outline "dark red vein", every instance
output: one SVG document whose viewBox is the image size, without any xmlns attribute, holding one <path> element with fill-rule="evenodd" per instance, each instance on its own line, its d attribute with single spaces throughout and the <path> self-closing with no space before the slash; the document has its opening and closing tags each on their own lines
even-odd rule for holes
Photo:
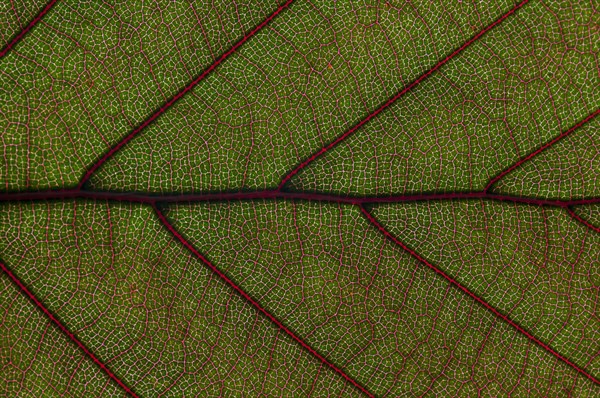
<svg viewBox="0 0 600 398">
<path fill-rule="evenodd" d="M 362 392 L 368 396 L 374 398 L 374 395 L 339 368 L 330 362 L 295 334 L 274 316 L 264 308 L 225 274 L 222 272 L 205 257 L 174 228 L 160 209 L 154 206 L 155 212 L 162 223 L 176 239 L 180 242 L 226 283 L 278 327 L 309 352 L 323 363 L 329 367 Z"/>
<path fill-rule="evenodd" d="M 30 23 L 21 30 L 0 52 L 0 58 L 4 57 L 33 27 L 46 15 L 55 4 L 59 0 L 51 0 Z"/>
<path fill-rule="evenodd" d="M 122 381 L 79 340 L 78 340 L 76 336 L 67 329 L 44 305 L 20 280 L 17 276 L 12 273 L 1 261 L 0 263 L 0 267 L 21 291 L 73 342 L 95 363 L 113 380 L 124 390 L 133 397 L 138 398 L 138 396 Z"/>
<path fill-rule="evenodd" d="M 378 222 L 378 220 L 361 205 L 359 205 L 361 211 L 369 221 L 373 225 L 384 235 L 411 255 L 432 270 L 480 304 L 499 318 L 503 320 L 525 336 L 530 340 L 568 365 L 578 372 L 586 377 L 596 384 L 600 385 L 600 381 L 570 360 L 559 353 L 551 347 L 537 338 L 517 323 L 491 305 L 440 269 L 428 261 L 393 235 Z"/>
<path fill-rule="evenodd" d="M 551 147 L 559 141 L 572 133 L 593 119 L 600 114 L 600 108 L 594 112 L 581 121 L 542 146 L 537 149 L 521 159 L 495 177 L 491 179 L 487 185 L 484 189 L 485 193 L 497 182 L 505 176 L 520 166 L 524 163 L 530 160 L 542 152 Z"/>
<path fill-rule="evenodd" d="M 600 227 L 597 227 L 592 224 L 577 214 L 574 210 L 569 207 L 566 208 L 570 216 L 577 221 L 588 228 L 598 233 L 600 233 Z"/>
<path fill-rule="evenodd" d="M 207 76 L 252 37 L 261 30 L 295 0 L 289 0 L 282 5 L 262 22 L 224 53 L 206 69 L 195 79 L 164 104 L 156 111 L 129 134 L 113 147 L 95 163 L 88 169 L 76 188 L 81 189 L 97 169 L 101 167 L 104 163 L 155 120 L 164 113 Z"/>
<path fill-rule="evenodd" d="M 482 192 L 457 192 L 422 194 L 414 194 L 383 196 L 346 196 L 326 193 L 306 192 L 289 192 L 274 190 L 253 191 L 245 192 L 231 192 L 172 194 L 151 194 L 103 191 L 94 191 L 72 189 L 68 190 L 52 190 L 32 192 L 16 192 L 0 193 L 0 202 L 11 202 L 45 200 L 77 199 L 105 200 L 151 204 L 162 202 L 171 203 L 246 200 L 301 200 L 352 204 L 385 203 L 399 203 L 421 201 L 478 199 L 527 204 L 531 205 L 567 208 L 571 206 L 577 206 L 600 203 L 600 197 L 567 200 L 534 198 Z"/>
<path fill-rule="evenodd" d="M 524 0 L 478 33 L 460 47 L 415 80 L 400 91 L 378 108 L 326 146 L 322 148 L 313 154 L 285 176 L 284 176 L 278 188 L 280 191 L 290 179 L 316 159 L 330 150 L 355 132 L 403 96 L 464 50 L 490 30 L 499 24 L 529 2 L 529 0 Z"/>
</svg>

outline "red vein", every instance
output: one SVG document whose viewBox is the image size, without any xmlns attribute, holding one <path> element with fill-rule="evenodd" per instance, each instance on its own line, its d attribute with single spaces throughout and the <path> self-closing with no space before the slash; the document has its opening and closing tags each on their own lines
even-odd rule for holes
<svg viewBox="0 0 600 398">
<path fill-rule="evenodd" d="M 600 233 L 600 228 L 595 226 L 577 214 L 574 210 L 569 207 L 566 208 L 571 217 L 579 222 L 588 228 L 598 233 Z"/>
<path fill-rule="evenodd" d="M 289 192 L 274 190 L 253 191 L 245 192 L 224 192 L 189 194 L 151 194 L 105 191 L 92 191 L 71 189 L 69 190 L 56 190 L 0 193 L 0 202 L 11 202 L 45 200 L 76 199 L 107 200 L 151 204 L 162 202 L 171 203 L 246 200 L 303 200 L 321 202 L 345 203 L 358 205 L 372 203 L 399 203 L 420 201 L 447 200 L 461 200 L 478 199 L 527 204 L 531 205 L 567 208 L 571 206 L 579 206 L 600 203 L 600 197 L 594 197 L 583 199 L 573 199 L 569 200 L 533 198 L 482 192 L 457 192 L 422 194 L 415 194 L 384 196 L 348 196 L 325 193 L 309 192 Z"/>
<path fill-rule="evenodd" d="M 195 79 L 164 104 L 156 111 L 129 134 L 113 147 L 95 163 L 89 168 L 76 188 L 81 189 L 97 169 L 101 167 L 104 163 L 143 130 L 166 111 L 214 70 L 245 43 L 275 18 L 279 14 L 289 6 L 295 0 L 289 0 L 282 5 L 262 22 L 224 53 Z"/>
<path fill-rule="evenodd" d="M 59 0 L 51 0 L 41 12 L 26 26 L 0 51 L 0 58 L 4 57 L 33 27 L 46 15 L 55 4 Z"/>
<path fill-rule="evenodd" d="M 325 358 L 284 325 L 278 319 L 265 309 L 226 275 L 215 266 L 205 257 L 175 229 L 160 210 L 154 205 L 155 212 L 162 223 L 176 239 L 177 239 L 189 250 L 226 283 L 264 315 L 278 327 L 324 364 L 328 366 L 350 383 L 368 396 L 374 398 L 374 395 L 339 368 Z"/>
<path fill-rule="evenodd" d="M 113 380 L 124 390 L 133 397 L 138 398 L 138 396 L 122 381 L 101 361 L 72 333 L 59 321 L 29 289 L 25 286 L 21 280 L 8 269 L 4 263 L 0 262 L 0 267 L 17 286 L 47 317 L 73 342 L 95 363 Z"/>
<path fill-rule="evenodd" d="M 290 179 L 316 159 L 321 156 L 351 135 L 379 114 L 390 106 L 401 97 L 415 87 L 472 44 L 479 39 L 486 33 L 502 22 L 530 1 L 524 0 L 478 33 L 460 47 L 415 80 L 404 88 L 378 108 L 326 146 L 322 148 L 313 154 L 285 176 L 278 187 L 280 191 Z"/>
<path fill-rule="evenodd" d="M 524 163 L 530 160 L 545 150 L 549 148 L 565 137 L 569 135 L 593 119 L 600 114 L 600 108 L 594 112 L 581 121 L 542 146 L 537 149 L 518 161 L 495 177 L 491 179 L 487 185 L 484 189 L 485 193 L 497 182 L 505 176 L 520 166 Z"/>
<path fill-rule="evenodd" d="M 500 318 L 524 335 L 530 340 L 550 353 L 596 384 L 600 385 L 600 380 L 599 380 L 556 351 L 551 347 L 537 338 L 517 323 L 491 305 L 440 269 L 432 264 L 385 229 L 372 214 L 367 211 L 362 205 L 359 205 L 360 209 L 365 216 L 380 232 L 415 258 L 473 299 L 490 311 L 496 316 Z"/>
</svg>

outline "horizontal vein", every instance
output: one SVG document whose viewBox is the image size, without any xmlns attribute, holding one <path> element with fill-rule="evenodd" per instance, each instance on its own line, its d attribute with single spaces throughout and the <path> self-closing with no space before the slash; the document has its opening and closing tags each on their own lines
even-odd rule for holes
<svg viewBox="0 0 600 398">
<path fill-rule="evenodd" d="M 537 149 L 521 159 L 506 169 L 496 176 L 492 178 L 484 189 L 485 192 L 489 191 L 492 186 L 505 176 L 520 166 L 524 163 L 530 160 L 542 152 L 551 147 L 559 141 L 565 137 L 571 134 L 578 129 L 599 115 L 600 115 L 600 108 L 599 108 L 584 119 L 542 146 Z"/>
<path fill-rule="evenodd" d="M 170 232 L 174 237 L 178 240 L 228 285 L 233 289 L 278 327 L 324 364 L 328 366 L 346 380 L 368 396 L 374 398 L 374 395 L 339 368 L 330 362 L 289 329 L 280 321 L 263 307 L 247 293 L 214 265 L 205 257 L 173 227 L 164 214 L 154 205 L 155 212 L 162 223 Z"/>
<path fill-rule="evenodd" d="M 361 205 L 359 205 L 361 211 L 373 226 L 375 226 L 380 232 L 415 258 L 473 299 L 499 318 L 503 320 L 525 336 L 530 340 L 568 365 L 578 372 L 586 377 L 596 384 L 600 385 L 600 381 L 567 358 L 556 351 L 551 347 L 537 338 L 524 328 L 474 293 L 436 266 L 432 264 L 389 232 L 385 227 L 381 225 L 377 219 Z"/>
<path fill-rule="evenodd" d="M 113 147 L 95 163 L 88 169 L 78 185 L 80 190 L 98 168 L 99 168 L 110 158 L 137 135 L 178 101 L 188 92 L 191 90 L 245 43 L 262 29 L 295 0 L 289 0 L 282 5 L 262 22 L 224 53 L 195 79 L 164 104 L 156 111 L 129 134 Z"/>
<path fill-rule="evenodd" d="M 30 23 L 26 26 L 0 51 L 0 58 L 4 57 L 33 27 L 46 15 L 55 4 L 59 0 L 51 0 Z"/>
<path fill-rule="evenodd" d="M 0 262 L 0 267 L 20 290 L 24 294 L 75 344 L 114 381 L 125 391 L 132 396 L 136 398 L 139 397 L 122 381 L 101 361 L 72 333 L 62 324 L 60 320 L 55 317 L 45 306 L 25 285 L 17 276 L 10 271 L 6 265 Z"/>
<path fill-rule="evenodd" d="M 530 0 L 524 0 L 478 33 L 460 47 L 404 88 L 378 108 L 326 146 L 317 151 L 305 160 L 283 178 L 278 188 L 281 190 L 290 179 L 316 159 L 324 154 L 340 143 L 398 100 L 402 96 L 407 93 L 464 50 L 490 30 L 502 22 L 511 15 L 526 4 Z"/>
<path fill-rule="evenodd" d="M 53 190 L 29 192 L 14 192 L 0 193 L 0 202 L 11 202 L 45 200 L 79 199 L 105 200 L 153 204 L 162 202 L 167 203 L 201 202 L 212 201 L 259 200 L 303 200 L 355 204 L 355 205 L 373 203 L 397 203 L 421 201 L 457 200 L 480 199 L 505 202 L 522 203 L 532 205 L 557 207 L 566 208 L 570 206 L 576 206 L 600 203 L 600 197 L 567 200 L 534 198 L 484 192 L 458 192 L 380 196 L 348 196 L 325 193 L 299 192 L 288 192 L 276 190 L 251 191 L 247 192 L 188 193 L 178 194 L 150 194 L 107 191 L 95 191 L 72 189 L 68 190 Z"/>
</svg>

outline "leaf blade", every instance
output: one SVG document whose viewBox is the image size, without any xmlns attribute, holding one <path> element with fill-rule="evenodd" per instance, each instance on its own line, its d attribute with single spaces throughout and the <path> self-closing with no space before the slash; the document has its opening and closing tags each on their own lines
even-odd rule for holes
<svg viewBox="0 0 600 398">
<path fill-rule="evenodd" d="M 254 201 L 170 206 L 168 213 L 176 228 L 224 272 L 293 331 L 304 337 L 311 346 L 322 347 L 331 361 L 379 396 L 419 395 L 430 389 L 441 391 L 463 385 L 474 389 L 483 388 L 491 395 L 508 393 L 509 386 L 519 386 L 519 377 L 511 363 L 515 360 L 527 368 L 524 351 L 536 352 L 536 366 L 560 368 L 566 378 L 561 388 L 571 392 L 570 384 L 576 380 L 594 391 L 593 383 L 541 348 L 458 290 L 390 243 L 363 218 L 356 206 L 305 202 Z M 508 378 L 498 385 L 494 384 L 495 373 L 483 370 L 507 357 L 507 368 L 497 369 L 498 374 L 512 373 L 515 380 Z M 544 377 L 536 381 L 525 377 L 521 382 L 534 384 L 533 389 L 560 388 Z M 487 353 L 484 362 L 472 368 L 479 360 L 475 348 L 479 343 Z M 519 349 L 505 351 L 504 337 L 518 345 Z M 463 351 L 461 335 L 470 336 Z M 488 332 L 494 336 L 488 347 L 485 342 Z M 446 372 L 464 375 L 453 379 Z M 477 331 L 472 335 L 467 333 L 472 327 Z M 428 358 L 417 363 L 413 358 Z M 526 370 L 532 376 L 536 371 Z"/>
<path fill-rule="evenodd" d="M 360 195 L 386 195 L 423 192 L 477 191 L 486 187 L 490 179 L 600 109 L 600 96 L 594 88 L 600 84 L 595 46 L 591 43 L 588 29 L 596 13 L 592 5 L 573 8 L 569 2 L 554 2 L 548 5 L 532 1 L 470 47 L 352 136 L 297 175 L 290 183 L 290 189 L 301 191 L 316 191 Z M 554 16 L 564 14 L 564 21 Z"/>
<path fill-rule="evenodd" d="M 0 214 L 0 223 L 7 236 L 1 247 L 4 258 L 13 271 L 50 310 L 67 321 L 72 332 L 140 396 L 160 394 L 171 396 L 202 394 L 215 395 L 227 394 L 307 395 L 310 390 L 315 397 L 342 394 L 358 396 L 340 376 L 329 370 L 278 329 L 223 283 L 190 254 L 180 255 L 184 247 L 172 239 L 154 215 L 151 208 L 129 205 L 71 201 L 52 203 L 34 203 L 31 207 L 6 206 Z M 20 228 L 7 228 L 18 221 Z M 297 373 L 296 366 L 304 370 Z"/>
<path fill-rule="evenodd" d="M 163 192 L 227 191 L 276 188 L 285 173 L 366 116 L 410 82 L 428 70 L 473 36 L 473 25 L 478 32 L 512 10 L 515 2 L 486 3 L 480 7 L 464 3 L 451 7 L 425 1 L 389 7 L 381 4 L 364 7 L 352 3 L 300 2 L 294 4 L 266 30 L 261 32 L 208 79 L 199 85 L 177 105 L 102 168 L 90 184 L 94 189 Z M 461 16 L 457 22 L 453 19 L 456 14 Z M 139 158 L 140 151 L 148 156 Z"/>
</svg>

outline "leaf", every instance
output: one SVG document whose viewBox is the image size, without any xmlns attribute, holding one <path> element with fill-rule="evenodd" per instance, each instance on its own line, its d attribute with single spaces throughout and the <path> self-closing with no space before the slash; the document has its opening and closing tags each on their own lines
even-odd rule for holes
<svg viewBox="0 0 600 398">
<path fill-rule="evenodd" d="M 596 119 L 584 126 L 574 135 L 568 136 L 558 142 L 551 148 L 517 169 L 496 184 L 496 191 L 528 196 L 566 199 L 594 197 L 600 184 L 598 173 L 600 169 L 600 159 L 598 155 L 598 149 L 600 145 L 600 138 L 597 133 L 600 128 L 600 122 Z"/>
<path fill-rule="evenodd" d="M 13 2 L 5 7 L 0 58 L 2 147 L 0 238 L 0 391 L 8 396 L 594 396 L 600 394 L 600 321 L 597 310 L 600 290 L 599 73 L 600 15 L 592 3 L 559 1 L 431 2 L 228 1 L 198 2 L 157 0 L 150 2 Z"/>
<path fill-rule="evenodd" d="M 287 171 L 362 119 L 372 110 L 437 63 L 472 35 L 490 23 L 510 7 L 510 2 L 484 5 L 473 15 L 473 6 L 464 4 L 450 10 L 424 2 L 418 7 L 407 4 L 388 7 L 384 4 L 355 6 L 350 2 L 319 2 L 298 1 L 285 11 L 285 17 L 278 18 L 218 69 L 173 107 L 130 147 L 120 152 L 90 180 L 95 189 L 166 192 L 276 188 Z M 454 22 L 454 15 L 463 16 Z"/>
<path fill-rule="evenodd" d="M 223 393 L 223 385 L 229 393 L 280 395 L 286 391 L 306 395 L 317 375 L 319 392 L 336 395 L 347 389 L 332 370 L 323 369 L 319 360 L 307 354 L 284 333 L 259 314 L 165 232 L 149 207 L 116 203 L 70 202 L 38 203 L 26 208 L 14 206 L 4 209 L 2 225 L 14 225 L 18 219 L 26 220 L 23 228 L 12 228 L 1 249 L 4 257 L 10 259 L 14 270 L 44 301 L 49 310 L 59 315 L 88 347 L 141 395 L 166 393 L 217 396 Z M 64 395 L 79 395 L 74 391 L 67 391 Z M 21 353 L 31 356 L 35 349 Z M 127 381 L 128 373 L 136 379 Z M 105 392 L 95 391 L 96 395 L 102 396 Z M 14 393 L 27 393 L 19 388 Z M 295 372 L 299 366 L 304 372 Z"/>
<path fill-rule="evenodd" d="M 6 275 L 0 276 L 0 306 L 3 316 L 1 327 L 2 343 L 2 391 L 7 396 L 42 396 L 46 394 L 61 396 L 67 395 L 92 396 L 126 396 L 112 380 L 97 368 L 92 361 L 57 328 L 30 302 L 17 290 Z"/>
<path fill-rule="evenodd" d="M 43 0 L 34 0 L 30 1 L 16 1 L 6 2 L 0 5 L 0 13 L 3 23 L 0 27 L 0 56 L 4 56 L 12 47 L 15 44 L 29 31 L 29 27 L 33 27 L 37 23 L 38 19 L 44 15 L 44 7 L 45 5 Z M 51 7 L 56 0 L 48 3 L 47 7 Z"/>
<path fill-rule="evenodd" d="M 112 7 L 105 3 L 65 1 L 55 5 L 20 45 L 6 55 L 0 66 L 0 77 L 3 89 L 3 130 L 7 136 L 5 144 L 5 166 L 2 172 L 3 187 L 8 190 L 39 189 L 77 185 L 83 171 L 131 129 L 172 96 L 200 70 L 206 68 L 246 32 L 266 17 L 276 5 L 250 2 L 246 5 L 223 1 L 214 6 L 165 0 L 137 6 L 127 2 L 119 2 Z M 5 113 L 9 106 L 12 112 Z"/>
</svg>

